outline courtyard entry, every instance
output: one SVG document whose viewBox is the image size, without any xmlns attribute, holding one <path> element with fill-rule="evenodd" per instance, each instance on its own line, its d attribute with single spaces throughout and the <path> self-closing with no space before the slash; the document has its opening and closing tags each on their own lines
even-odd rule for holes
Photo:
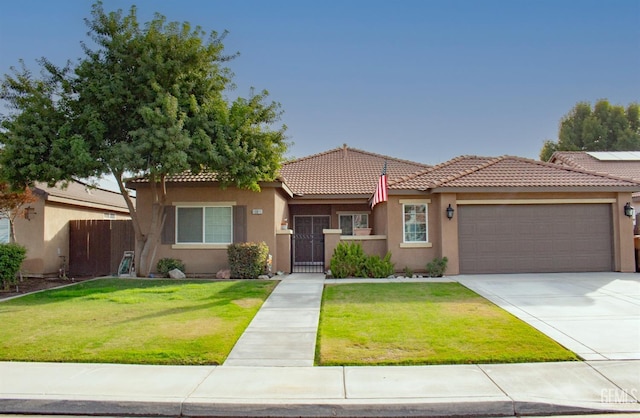
<svg viewBox="0 0 640 418">
<path fill-rule="evenodd" d="M 292 246 L 293 250 L 292 255 L 292 271 L 297 272 L 322 273 L 324 270 L 324 237 L 323 230 L 330 228 L 330 216 L 320 215 L 300 215 L 293 218 L 294 223 L 293 228 Z"/>
</svg>

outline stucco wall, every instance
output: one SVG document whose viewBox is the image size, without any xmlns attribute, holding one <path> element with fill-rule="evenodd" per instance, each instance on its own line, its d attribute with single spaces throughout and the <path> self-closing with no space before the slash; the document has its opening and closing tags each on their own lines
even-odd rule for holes
<svg viewBox="0 0 640 418">
<path fill-rule="evenodd" d="M 247 242 L 266 242 L 274 261 L 273 270 L 279 270 L 276 240 L 276 231 L 280 226 L 281 220 L 288 216 L 286 205 L 286 201 L 279 190 L 273 187 L 263 187 L 260 192 L 236 189 L 232 187 L 222 190 L 215 186 L 202 186 L 173 187 L 168 186 L 166 205 L 178 205 L 182 203 L 210 203 L 229 202 L 234 205 L 247 207 Z M 210 276 L 214 276 L 218 270 L 230 268 L 227 261 L 227 245 L 187 244 L 159 244 L 153 264 L 153 271 L 158 260 L 167 257 L 181 259 L 185 264 L 187 274 Z M 141 216 L 141 227 L 145 233 L 149 229 L 150 217 L 143 214 L 150 213 L 151 208 L 150 189 L 141 186 L 137 191 L 137 200 L 138 212 Z"/>
<path fill-rule="evenodd" d="M 392 262 L 394 262 L 396 270 L 401 271 L 406 267 L 416 272 L 425 272 L 426 264 L 434 258 L 441 256 L 441 245 L 442 241 L 439 237 L 440 225 L 441 220 L 437 209 L 439 204 L 440 197 L 437 195 L 417 195 L 415 196 L 389 196 L 389 200 L 386 204 L 387 216 L 387 249 L 392 255 Z M 404 244 L 403 227 L 403 204 L 406 202 L 423 202 L 427 203 L 428 213 L 428 242 L 425 244 Z"/>
<path fill-rule="evenodd" d="M 105 219 L 105 213 L 113 213 L 113 211 L 95 209 L 50 202 L 45 202 L 42 198 L 30 205 L 36 210 L 31 220 L 21 219 L 16 219 L 16 241 L 27 248 L 27 257 L 22 267 L 23 274 L 31 276 L 53 276 L 57 275 L 62 260 L 60 256 L 65 256 L 68 264 L 69 257 L 69 221 L 74 220 Z M 115 219 L 129 219 L 129 215 L 117 214 Z"/>
<path fill-rule="evenodd" d="M 614 267 L 615 271 L 630 272 L 635 271 L 635 256 L 633 246 L 633 220 L 623 215 L 624 204 L 631 200 L 631 193 L 609 193 L 605 192 L 573 193 L 530 193 L 447 193 L 427 195 L 403 196 L 390 196 L 388 202 L 374 212 L 375 226 L 380 230 L 386 225 L 387 244 L 397 270 L 401 270 L 406 266 L 417 272 L 424 271 L 426 263 L 436 257 L 446 256 L 449 260 L 447 275 L 459 274 L 458 237 L 458 205 L 481 201 L 494 204 L 517 204 L 564 203 L 588 203 L 598 201 L 611 203 L 614 229 L 612 235 L 614 246 Z M 418 201 L 428 199 L 428 244 L 415 246 L 403 244 L 403 225 L 402 202 Z M 446 209 L 450 203 L 454 209 L 454 217 L 450 221 L 446 216 Z"/>
</svg>

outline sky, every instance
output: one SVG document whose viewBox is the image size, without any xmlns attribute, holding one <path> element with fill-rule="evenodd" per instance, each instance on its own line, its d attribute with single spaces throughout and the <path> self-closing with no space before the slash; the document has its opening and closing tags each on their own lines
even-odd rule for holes
<svg viewBox="0 0 640 418">
<path fill-rule="evenodd" d="M 139 22 L 149 21 L 157 11 L 170 21 L 189 22 L 207 31 L 229 32 L 224 41 L 226 52 L 241 54 L 229 63 L 237 88 L 227 93 L 229 98 L 248 97 L 252 88 L 269 91 L 271 100 L 281 103 L 288 139 L 292 142 L 287 157 L 297 158 L 334 149 L 342 145 L 427 164 L 437 164 L 460 155 L 500 156 L 513 155 L 537 159 L 545 139 L 556 140 L 560 120 L 580 101 L 594 103 L 601 98 L 621 106 L 640 101 L 640 0 L 452 0 L 448 1 L 308 0 L 285 1 L 215 0 L 104 0 L 105 11 L 137 7 Z M 45 57 L 59 65 L 83 57 L 80 42 L 89 40 L 84 19 L 90 16 L 92 0 L 5 0 L 0 7 L 0 74 L 6 74 L 23 59 L 29 68 L 37 69 L 36 58 Z"/>
</svg>

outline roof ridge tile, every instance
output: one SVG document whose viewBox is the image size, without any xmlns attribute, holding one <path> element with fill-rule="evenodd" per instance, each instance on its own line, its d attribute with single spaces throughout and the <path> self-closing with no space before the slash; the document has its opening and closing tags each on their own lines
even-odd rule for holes
<svg viewBox="0 0 640 418">
<path fill-rule="evenodd" d="M 382 159 L 415 165 L 427 168 L 431 168 L 433 166 L 426 164 L 422 163 L 405 159 L 398 158 L 387 155 L 376 153 L 371 152 L 352 147 L 342 146 L 326 151 L 314 154 L 289 161 L 283 163 L 283 166 L 294 163 L 305 161 L 334 153 L 348 151 L 355 152 L 366 155 L 375 157 L 384 158 Z"/>
<path fill-rule="evenodd" d="M 449 176 L 446 178 L 434 181 L 433 183 L 433 187 L 440 187 L 445 184 L 452 181 L 456 180 L 471 174 L 495 164 L 500 161 L 504 160 L 507 157 L 503 156 L 491 158 L 487 161 L 471 168 L 466 169 L 456 174 Z M 478 158 L 477 156 L 473 158 Z"/>
</svg>

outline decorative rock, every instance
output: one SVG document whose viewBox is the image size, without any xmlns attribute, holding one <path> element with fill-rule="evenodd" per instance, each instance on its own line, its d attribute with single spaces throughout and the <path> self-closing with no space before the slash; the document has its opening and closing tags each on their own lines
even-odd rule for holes
<svg viewBox="0 0 640 418">
<path fill-rule="evenodd" d="M 262 280 L 268 280 L 270 277 L 267 275 L 261 275 L 257 277 L 259 278 L 257 279 Z"/>
<path fill-rule="evenodd" d="M 231 273 L 229 269 L 220 269 L 216 274 L 216 278 L 219 279 L 230 279 L 231 275 Z"/>
<path fill-rule="evenodd" d="M 186 277 L 186 276 L 181 270 L 177 269 L 173 269 L 168 272 L 169 273 L 169 277 L 173 279 L 185 279 Z"/>
</svg>

